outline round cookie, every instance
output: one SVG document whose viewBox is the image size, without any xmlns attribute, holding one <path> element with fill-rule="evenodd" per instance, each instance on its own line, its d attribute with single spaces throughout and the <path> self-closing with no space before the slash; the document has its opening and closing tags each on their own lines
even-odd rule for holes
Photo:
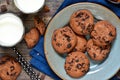
<svg viewBox="0 0 120 80">
<path fill-rule="evenodd" d="M 86 47 L 87 41 L 85 37 L 83 36 L 77 36 L 77 43 L 74 49 L 73 50 L 73 51 L 77 51 L 84 52 L 86 51 Z"/>
<path fill-rule="evenodd" d="M 71 15 L 70 21 L 70 25 L 74 32 L 79 35 L 85 35 L 90 34 L 91 30 L 92 32 L 94 21 L 94 19 L 91 12 L 89 10 L 83 9 L 81 10 L 79 10 L 75 12 Z"/>
<path fill-rule="evenodd" d="M 16 59 L 10 56 L 3 56 L 5 57 L 1 57 L 0 60 L 0 78 L 3 80 L 16 80 L 21 71 L 22 70 L 20 65 L 16 60 Z"/>
<path fill-rule="evenodd" d="M 75 46 L 77 42 L 77 38 L 73 31 L 72 30 L 69 26 L 65 26 L 67 27 L 60 28 L 55 30 L 52 36 L 52 45 L 55 50 L 59 53 L 62 54 L 70 52 Z"/>
<path fill-rule="evenodd" d="M 103 20 L 104 21 L 98 21 L 95 25 L 93 31 L 91 32 L 91 36 L 95 44 L 99 46 L 103 47 L 109 44 L 115 39 L 116 35 L 116 29 L 112 24 L 107 21 Z"/>
<path fill-rule="evenodd" d="M 109 45 L 104 48 L 98 46 L 94 44 L 92 39 L 90 39 L 87 44 L 87 51 L 91 59 L 97 61 L 103 61 L 108 55 L 110 51 L 110 45 Z"/>
<path fill-rule="evenodd" d="M 90 64 L 89 60 L 85 54 L 81 52 L 72 52 L 69 54 L 68 55 L 66 58 L 66 60 L 64 66 L 66 73 L 70 76 L 74 78 L 78 78 L 81 77 L 87 73 L 89 69 Z"/>
</svg>

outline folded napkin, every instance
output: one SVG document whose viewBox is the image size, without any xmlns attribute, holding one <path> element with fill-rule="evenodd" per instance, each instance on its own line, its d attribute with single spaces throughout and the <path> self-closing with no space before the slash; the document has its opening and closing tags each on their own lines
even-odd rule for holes
<svg viewBox="0 0 120 80">
<path fill-rule="evenodd" d="M 31 65 L 40 71 L 48 75 L 49 77 L 50 75 L 53 79 L 57 80 L 61 80 L 51 69 L 48 64 L 45 57 L 44 52 L 44 36 L 41 36 L 37 45 L 31 50 L 30 54 L 32 57 L 32 59 L 30 61 Z M 105 6 L 112 10 L 119 18 L 120 16 L 120 6 L 117 6 L 113 4 L 109 3 L 105 0 L 64 0 L 64 1 L 60 7 L 58 9 L 55 14 L 59 12 L 60 10 L 69 5 L 80 2 L 91 2 L 100 4 Z M 117 78 L 116 75 L 110 80 L 120 80 L 120 79 Z"/>
</svg>

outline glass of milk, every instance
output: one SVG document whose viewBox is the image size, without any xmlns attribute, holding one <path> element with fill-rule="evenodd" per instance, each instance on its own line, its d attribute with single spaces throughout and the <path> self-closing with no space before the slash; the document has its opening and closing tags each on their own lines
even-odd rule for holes
<svg viewBox="0 0 120 80">
<path fill-rule="evenodd" d="M 6 14 L 1 14 L 0 17 L 0 46 L 8 47 L 12 47 L 22 40 L 24 32 L 24 27 L 21 19 L 15 15 L 11 13 L 4 13 Z"/>
<path fill-rule="evenodd" d="M 28 14 L 32 13 L 36 13 L 37 12 L 44 6 L 45 2 L 45 0 L 14 0 L 14 3 L 18 9 L 24 13 Z"/>
</svg>

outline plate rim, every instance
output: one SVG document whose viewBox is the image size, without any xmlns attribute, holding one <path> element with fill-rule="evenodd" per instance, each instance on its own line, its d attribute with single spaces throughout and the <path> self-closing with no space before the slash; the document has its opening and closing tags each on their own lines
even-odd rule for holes
<svg viewBox="0 0 120 80">
<path fill-rule="evenodd" d="M 58 72 L 53 69 L 52 65 L 50 65 L 50 63 L 47 57 L 48 52 L 47 51 L 45 47 L 47 46 L 45 46 L 46 42 L 46 33 L 48 32 L 48 28 L 51 27 L 49 25 L 56 16 L 57 18 L 57 15 L 61 14 L 61 12 L 68 8 L 76 5 L 86 4 L 90 4 L 93 5 L 91 4 L 99 6 L 109 11 L 114 15 L 112 16 L 115 16 L 118 20 L 120 23 L 120 19 L 119 18 L 113 11 L 106 7 L 100 4 L 89 2 L 77 2 L 79 3 L 75 3 L 67 6 L 61 10 L 57 13 L 54 13 L 56 14 L 52 16 L 48 24 L 47 23 L 47 27 L 44 38 L 44 49 L 45 57 L 48 63 L 48 64 L 53 72 L 59 77 L 64 80 L 66 79 L 64 78 L 60 75 L 59 74 Z M 115 73 L 109 77 L 107 78 L 109 79 L 113 77 L 119 70 L 120 68 L 118 69 L 117 69 Z"/>
</svg>

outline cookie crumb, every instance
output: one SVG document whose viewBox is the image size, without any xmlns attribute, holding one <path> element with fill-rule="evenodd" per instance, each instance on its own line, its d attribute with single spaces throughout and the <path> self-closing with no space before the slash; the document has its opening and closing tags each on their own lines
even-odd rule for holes
<svg viewBox="0 0 120 80">
<path fill-rule="evenodd" d="M 48 6 L 46 4 L 43 9 L 44 12 L 50 12 L 50 10 Z"/>
</svg>

